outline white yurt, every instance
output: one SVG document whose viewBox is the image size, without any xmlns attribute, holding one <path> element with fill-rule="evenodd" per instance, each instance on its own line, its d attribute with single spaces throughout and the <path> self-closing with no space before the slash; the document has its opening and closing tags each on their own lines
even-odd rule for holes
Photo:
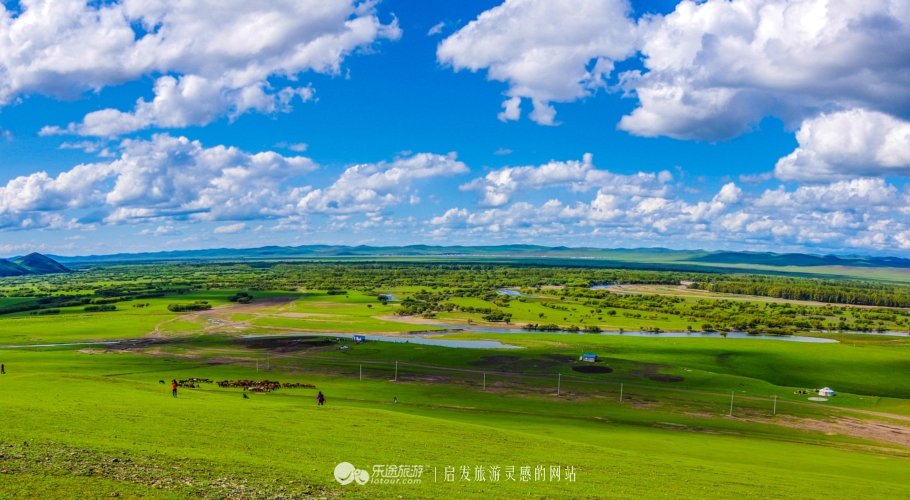
<svg viewBox="0 0 910 500">
<path fill-rule="evenodd" d="M 828 387 L 826 387 L 821 389 L 818 391 L 819 396 L 833 396 L 835 395 L 834 390 Z"/>
</svg>

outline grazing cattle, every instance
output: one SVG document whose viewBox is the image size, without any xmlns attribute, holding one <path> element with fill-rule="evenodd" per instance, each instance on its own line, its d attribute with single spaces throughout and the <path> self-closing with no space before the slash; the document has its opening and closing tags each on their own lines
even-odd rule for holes
<svg viewBox="0 0 910 500">
<path fill-rule="evenodd" d="M 193 388 L 197 388 L 201 386 L 201 383 L 213 383 L 213 381 L 209 379 L 190 378 L 185 380 L 181 380 L 177 382 L 179 387 Z"/>
<path fill-rule="evenodd" d="M 247 380 L 223 380 L 215 383 L 220 387 L 225 388 L 241 388 L 245 391 L 256 392 L 270 392 L 282 388 L 307 388 L 313 389 L 317 388 L 313 384 L 293 383 L 281 383 L 277 381 L 261 380 L 263 381 Z"/>
<path fill-rule="evenodd" d="M 313 389 L 317 388 L 315 386 L 311 384 L 295 383 L 283 383 L 282 382 L 281 387 L 286 388 L 306 388 Z"/>
<path fill-rule="evenodd" d="M 242 394 L 244 400 L 245 399 L 249 399 L 249 398 L 246 394 Z"/>
<path fill-rule="evenodd" d="M 159 384 L 165 384 L 165 381 L 163 380 L 159 380 Z"/>
</svg>

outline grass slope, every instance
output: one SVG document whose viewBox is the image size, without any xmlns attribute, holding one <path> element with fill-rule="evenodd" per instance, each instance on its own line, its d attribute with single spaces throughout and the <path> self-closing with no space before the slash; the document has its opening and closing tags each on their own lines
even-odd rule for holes
<svg viewBox="0 0 910 500">
<path fill-rule="evenodd" d="M 653 420 L 679 420 L 679 415 L 596 398 L 574 399 L 572 405 L 549 394 L 482 393 L 475 387 L 455 383 L 427 385 L 418 381 L 392 383 L 380 376 L 361 381 L 349 375 L 315 374 L 287 364 L 268 374 L 269 378 L 314 383 L 329 396 L 329 406 L 315 407 L 312 390 L 287 389 L 271 394 L 254 394 L 244 401 L 237 389 L 182 389 L 177 400 L 156 380 L 187 377 L 244 378 L 256 376 L 248 366 L 210 364 L 188 359 L 170 361 L 131 354 L 88 355 L 71 350 L 53 350 L 42 352 L 16 351 L 5 353 L 8 374 L 0 378 L 4 395 L 4 425 L 0 430 L 0 443 L 19 458 L 3 457 L 2 467 L 34 471 L 0 482 L 0 494 L 12 495 L 34 487 L 66 497 L 101 497 L 115 490 L 125 497 L 177 498 L 191 495 L 215 498 L 215 476 L 250 484 L 249 498 L 275 493 L 277 485 L 305 496 L 303 491 L 344 494 L 346 498 L 589 498 L 664 498 L 667 491 L 688 498 L 724 498 L 766 496 L 781 498 L 896 498 L 908 494 L 906 460 L 842 446 L 807 446 L 799 443 L 800 432 L 783 429 L 765 440 L 748 430 L 756 425 L 728 419 L 726 432 L 680 432 Z M 572 466 L 577 470 L 577 481 L 484 481 L 442 480 L 445 467 L 471 467 L 490 466 Z M 338 485 L 332 478 L 332 469 L 343 460 L 365 468 L 380 463 L 422 465 L 428 470 L 421 485 Z M 27 456 L 48 462 L 73 460 L 68 450 L 86 450 L 101 460 L 144 464 L 154 482 L 128 477 L 129 465 L 107 465 L 78 462 L 76 470 L 41 477 Z M 154 476 L 164 469 L 174 470 L 165 478 Z M 818 485 L 837 483 L 836 491 Z M 428 473 L 435 466 L 438 482 Z M 390 404 L 393 394 L 402 403 Z"/>
</svg>

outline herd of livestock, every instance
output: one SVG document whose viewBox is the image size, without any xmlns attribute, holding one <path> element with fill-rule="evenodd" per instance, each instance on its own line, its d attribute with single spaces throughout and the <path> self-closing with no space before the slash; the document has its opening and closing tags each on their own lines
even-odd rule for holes
<svg viewBox="0 0 910 500">
<path fill-rule="evenodd" d="M 270 392 L 282 388 L 297 388 L 316 389 L 315 385 L 296 382 L 297 383 L 281 383 L 277 381 L 264 380 L 260 381 L 252 380 L 226 380 L 215 382 L 211 379 L 189 378 L 190 379 L 176 381 L 178 386 L 184 388 L 195 388 L 200 387 L 202 383 L 210 384 L 214 383 L 223 388 L 241 388 L 245 391 L 258 392 Z"/>
</svg>

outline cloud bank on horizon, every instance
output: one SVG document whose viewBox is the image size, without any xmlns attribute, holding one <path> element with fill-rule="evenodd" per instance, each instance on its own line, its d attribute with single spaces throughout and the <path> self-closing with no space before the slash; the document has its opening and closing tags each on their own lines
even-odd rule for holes
<svg viewBox="0 0 910 500">
<path fill-rule="evenodd" d="M 477 6 L 466 23 L 440 12 L 388 11 L 376 1 L 337 0 L 240 2 L 125 0 L 99 3 L 75 0 L 21 0 L 0 5 L 0 151 L 30 140 L 51 152 L 30 151 L 29 160 L 0 178 L 0 254 L 34 249 L 73 253 L 232 245 L 370 242 L 374 244 L 512 242 L 604 246 L 648 246 L 910 254 L 910 3 L 896 0 L 733 0 L 683 1 L 665 13 L 646 3 L 623 0 L 508 0 L 496 6 Z M 368 133 L 351 133 L 356 122 L 381 122 L 390 114 L 354 98 L 391 102 L 393 92 L 438 111 L 433 141 L 414 140 L 418 151 L 389 151 Z M 323 145 L 307 137 L 256 146 L 248 142 L 264 119 L 283 130 L 327 128 Z M 537 159 L 535 150 L 566 135 L 602 136 L 574 153 Z M 401 76 L 402 67 L 433 80 L 449 100 L 427 96 L 428 82 Z M 421 136 L 424 126 L 405 121 L 390 132 L 402 137 Z M 343 117 L 337 127 L 316 118 L 322 105 Z M 482 153 L 476 143 L 486 135 L 502 143 Z M 26 108 L 36 110 L 28 123 L 6 117 Z M 753 159 L 756 150 L 781 151 L 775 159 Z M 777 136 L 764 130 L 769 122 L 782 124 Z M 651 148 L 667 152 L 659 161 L 647 156 Z"/>
</svg>

